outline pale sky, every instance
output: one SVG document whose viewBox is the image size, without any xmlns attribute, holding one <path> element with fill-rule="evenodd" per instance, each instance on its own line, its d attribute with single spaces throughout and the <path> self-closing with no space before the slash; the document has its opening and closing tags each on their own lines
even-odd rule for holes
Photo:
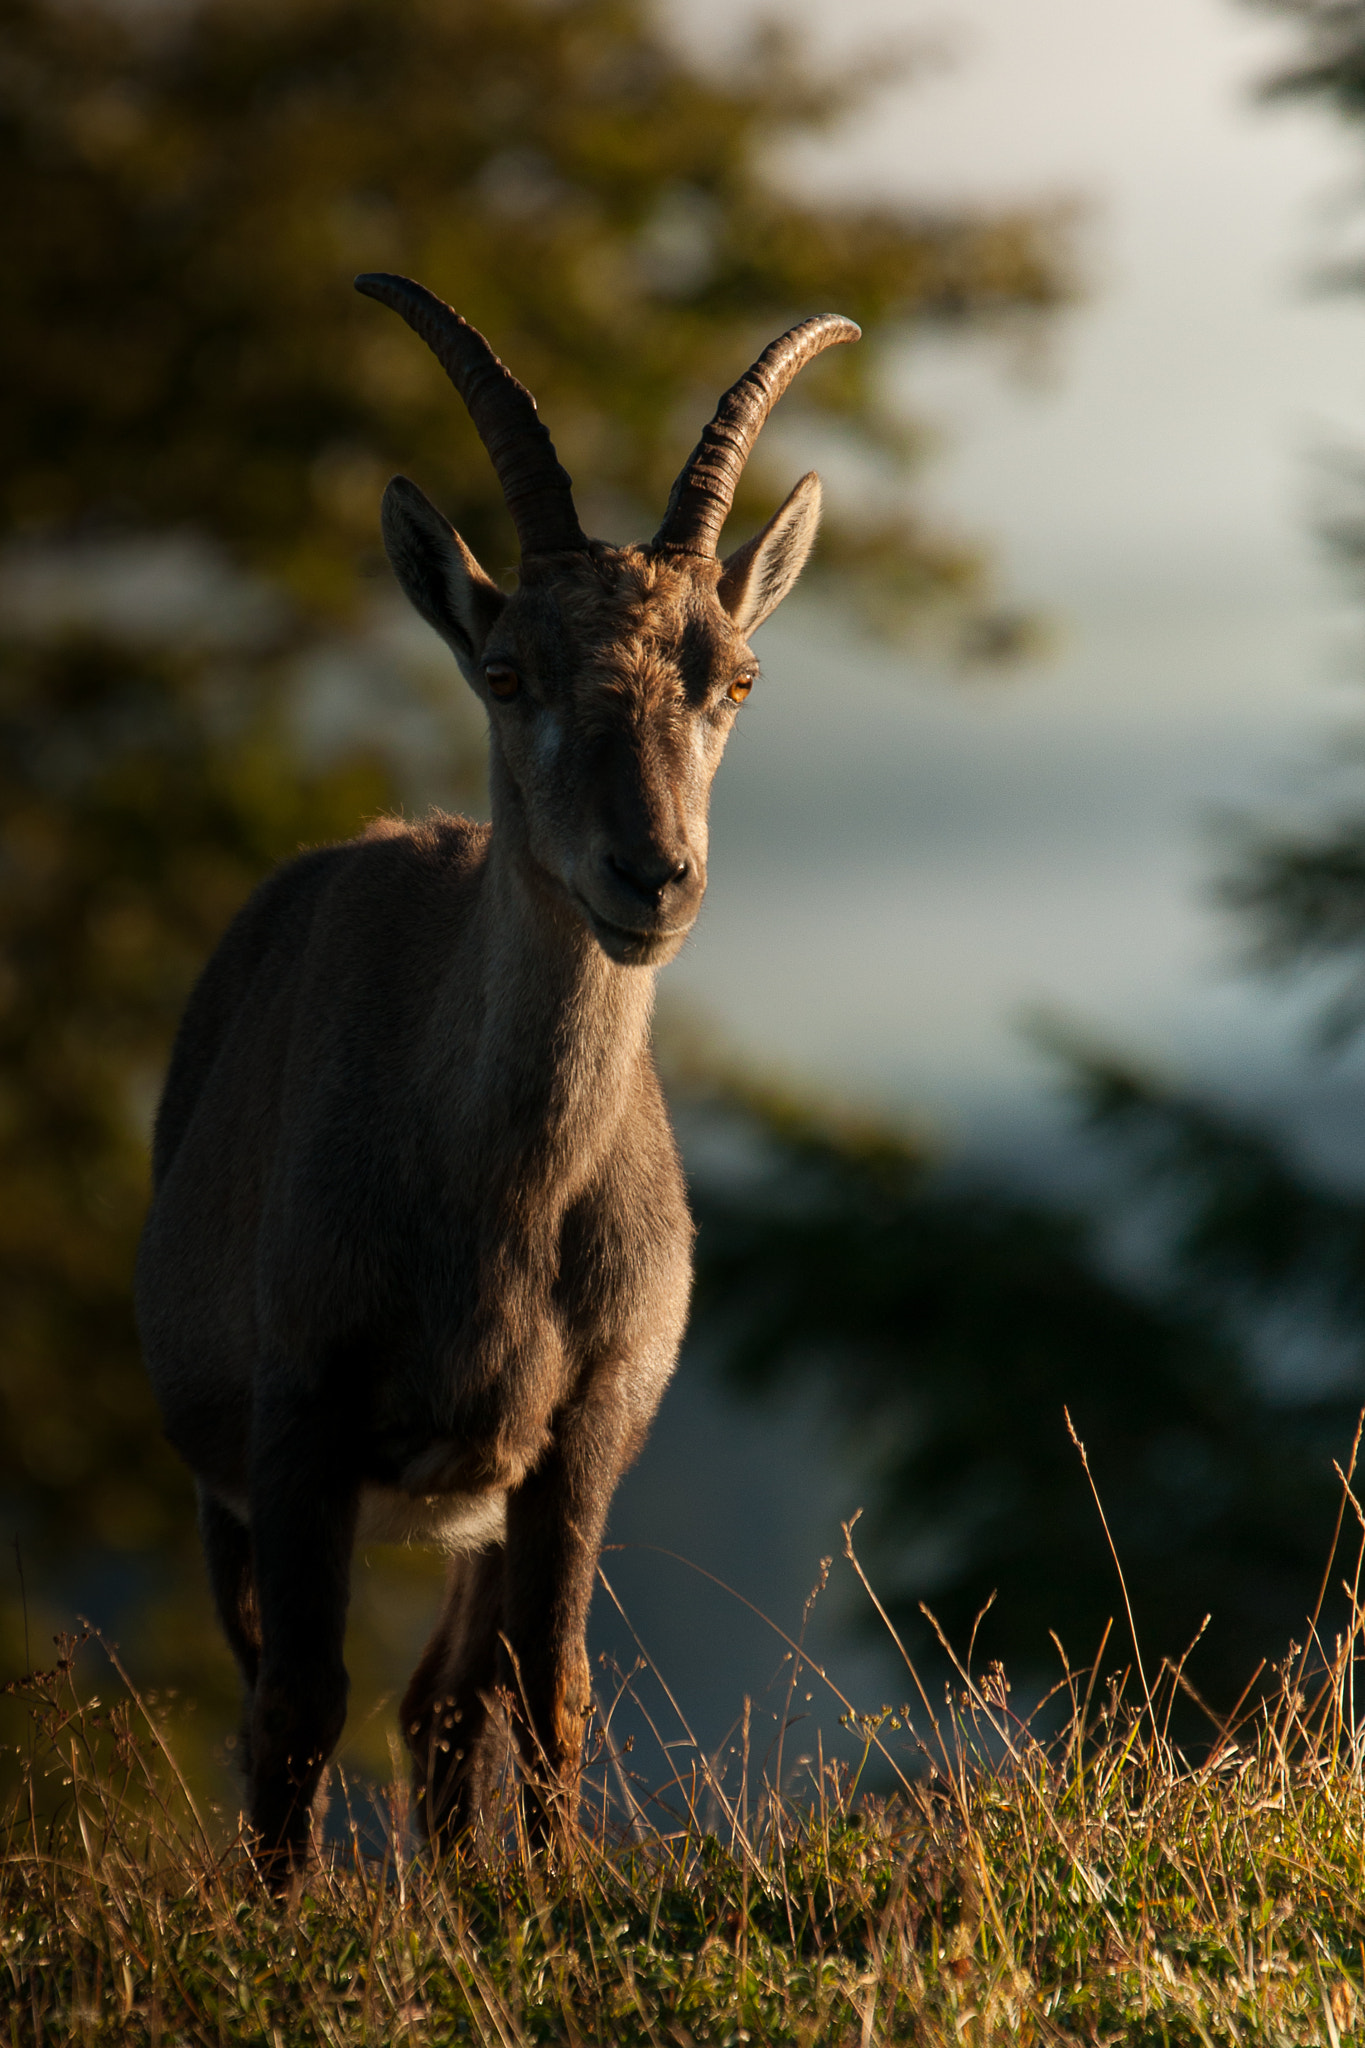
<svg viewBox="0 0 1365 2048">
<path fill-rule="evenodd" d="M 1042 373 L 1020 374 L 998 348 L 924 343 L 906 364 L 906 391 L 948 437 L 926 493 L 952 523 L 994 540 L 1004 590 L 1061 622 L 1059 654 L 1003 682 L 955 683 L 894 653 L 852 647 L 836 621 L 789 608 L 766 632 L 765 671 L 717 784 L 711 893 L 702 927 L 666 980 L 670 993 L 712 1015 L 742 1051 L 853 1098 L 898 1104 L 962 1141 L 1038 1113 L 1046 1076 L 1016 1029 L 1022 1010 L 1056 1008 L 1121 1044 L 1254 1098 L 1287 1085 L 1287 1012 L 1229 977 L 1234 937 L 1201 901 L 1213 863 L 1209 820 L 1233 807 L 1305 800 L 1324 739 L 1365 706 L 1344 658 L 1344 614 L 1306 536 L 1316 456 L 1343 441 L 1365 442 L 1365 305 L 1311 291 L 1309 277 L 1365 167 L 1321 111 L 1256 106 L 1253 86 L 1290 45 L 1283 27 L 1230 0 L 803 0 L 796 13 L 831 52 L 918 27 L 939 33 L 954 61 L 891 90 L 846 133 L 795 166 L 816 188 L 1000 200 L 1070 196 L 1085 202 L 1089 300 L 1058 323 Z M 743 12 L 728 0 L 690 0 L 680 16 L 687 39 L 714 52 Z"/>
</svg>

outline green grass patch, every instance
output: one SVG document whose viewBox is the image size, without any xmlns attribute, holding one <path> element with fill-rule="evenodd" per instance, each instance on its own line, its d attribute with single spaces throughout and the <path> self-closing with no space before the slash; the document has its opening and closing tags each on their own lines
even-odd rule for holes
<svg viewBox="0 0 1365 2048">
<path fill-rule="evenodd" d="M 295 1900 L 281 1907 L 262 1890 L 239 1822 L 198 1802 L 180 1770 L 164 1713 L 121 1679 L 102 1702 L 71 1653 L 10 1692 L 25 1710 L 17 1796 L 6 1821 L 0 1870 L 0 2039 L 17 2048 L 96 2044 L 352 2044 L 687 2043 L 1082 2042 L 1337 2044 L 1365 2032 L 1365 1734 L 1357 1722 L 1355 1633 L 1329 1657 L 1291 1654 L 1278 1680 L 1191 1761 L 1167 1735 L 1183 1672 L 1167 1664 L 1154 1683 L 1068 1669 L 1048 1708 L 1027 1723 L 1016 1716 L 999 1666 L 976 1678 L 963 1663 L 939 1699 L 919 1686 L 912 1727 L 901 1710 L 848 1718 L 863 1753 L 897 1789 L 871 1797 L 856 1767 L 819 1761 L 785 1783 L 750 1772 L 744 1743 L 730 1783 L 697 1751 L 650 1797 L 599 1732 L 576 1851 L 555 1864 L 530 1856 L 511 1825 L 481 1860 L 459 1852 L 434 1867 L 412 1848 L 401 1781 L 340 1832 Z"/>
</svg>

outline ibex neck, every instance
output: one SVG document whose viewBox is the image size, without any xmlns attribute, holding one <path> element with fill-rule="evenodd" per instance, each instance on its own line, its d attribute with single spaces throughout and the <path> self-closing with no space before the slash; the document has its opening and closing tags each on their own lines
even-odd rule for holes
<svg viewBox="0 0 1365 2048">
<path fill-rule="evenodd" d="M 639 1062 L 646 1055 L 654 992 L 653 971 L 613 965 L 553 883 L 537 874 L 515 843 L 494 827 L 480 891 L 482 987 L 471 1099 L 491 1105 L 514 1149 L 592 1145 L 593 1133 L 606 1134 L 616 1125 L 634 1091 Z"/>
</svg>

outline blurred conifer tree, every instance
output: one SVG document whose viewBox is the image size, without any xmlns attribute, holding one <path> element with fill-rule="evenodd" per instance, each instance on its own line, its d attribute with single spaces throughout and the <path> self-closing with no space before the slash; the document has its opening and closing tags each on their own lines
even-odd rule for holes
<svg viewBox="0 0 1365 2048">
<path fill-rule="evenodd" d="M 1256 1665 L 1304 1627 L 1335 1513 L 1333 1460 L 1347 1456 L 1365 1389 L 1365 1197 L 1316 1181 L 1283 1142 L 1107 1053 L 1059 1043 L 1083 1109 L 1130 1174 L 1146 1242 L 1138 1268 L 1105 1254 L 1102 1218 L 1057 1217 L 938 1181 L 912 1153 L 849 1136 L 799 1110 L 776 1114 L 741 1085 L 720 1100 L 766 1169 L 734 1200 L 721 1182 L 702 1190 L 703 1229 L 713 1231 L 701 1307 L 738 1376 L 760 1386 L 800 1371 L 819 1374 L 866 1472 L 888 1588 L 908 1629 L 926 1590 L 960 1642 L 994 1589 L 1001 1595 L 980 1637 L 986 1651 L 1037 1659 L 1048 1627 L 1083 1654 L 1116 1606 L 1117 1585 L 1060 1412 L 1065 1401 L 1088 1445 L 1148 1653 L 1178 1654 L 1209 1609 L 1214 1621 L 1191 1669 L 1200 1686 L 1227 1705 Z M 1221 894 L 1246 924 L 1263 967 L 1331 989 L 1321 1011 L 1323 1041 L 1344 1049 L 1365 1030 L 1365 797 L 1340 794 L 1365 757 L 1358 741 L 1332 768 L 1333 809 L 1298 828 L 1253 827 Z M 1267 97 L 1318 98 L 1365 135 L 1365 0 L 1260 0 L 1299 26 L 1303 54 L 1267 86 Z M 1347 455 L 1335 465 L 1323 536 L 1349 581 L 1365 594 L 1365 459 Z M 1331 266 L 1330 283 L 1365 291 L 1365 263 L 1353 255 Z M 1328 1605 L 1323 1640 L 1345 1612 Z M 1128 1655 L 1121 1628 L 1110 1654 Z"/>
<path fill-rule="evenodd" d="M 1188 1676 L 1206 1698 L 1226 1711 L 1263 1659 L 1281 1656 L 1313 1602 L 1337 1494 L 1330 1460 L 1348 1455 L 1357 1405 L 1341 1398 L 1276 1406 L 1258 1369 L 1256 1321 L 1291 1299 L 1323 1315 L 1321 1247 L 1273 1150 L 1110 1064 L 1095 1060 L 1075 1072 L 1111 1145 L 1122 1131 L 1153 1184 L 1148 1251 L 1139 1266 L 1116 1260 L 1107 1228 L 1117 1203 L 1083 1216 L 950 1173 L 908 1141 L 711 1071 L 694 1077 L 690 1156 L 700 1255 L 694 1330 L 733 1384 L 773 1399 L 814 1383 L 869 1510 L 860 1535 L 880 1593 L 916 1654 L 938 1658 L 924 1600 L 955 1643 L 1028 1675 L 1058 1674 L 1052 1632 L 1078 1665 L 1090 1659 L 1111 1620 L 1108 1668 L 1132 1667 L 1132 1644 L 1109 1546 L 1065 1415 L 1084 1441 L 1121 1563 L 1149 1673 L 1187 1647 L 1212 1617 Z M 1320 1197 L 1311 1225 L 1327 1219 L 1334 1247 L 1365 1246 L 1365 1203 Z M 1176 1725 L 1196 1739 L 1208 1724 L 1191 1708 Z M 1244 1231 L 1258 1234 L 1260 1265 L 1248 1269 Z"/>
<path fill-rule="evenodd" d="M 1058 1043 L 1081 1106 L 1128 1176 L 1127 1235 L 1140 1220 L 1143 1259 L 1116 1263 L 1102 1215 L 1064 1216 L 940 1179 L 914 1151 L 774 1100 L 742 1082 L 712 1094 L 711 1106 L 753 1162 L 748 1182 L 702 1182 L 703 1324 L 739 1380 L 763 1389 L 813 1375 L 865 1476 L 881 1583 L 912 1641 L 929 1642 L 917 1605 L 927 1596 L 960 1644 L 997 1588 L 979 1648 L 1038 1664 L 1049 1628 L 1084 1655 L 1117 1607 L 1117 1581 L 1061 1411 L 1065 1402 L 1086 1439 L 1149 1658 L 1179 1654 L 1208 1610 L 1214 1617 L 1190 1673 L 1222 1705 L 1305 1624 L 1337 1507 L 1333 1460 L 1347 1456 L 1365 1392 L 1365 1196 L 1324 1185 L 1268 1133 L 1103 1051 Z M 1365 757 L 1359 740 L 1332 766 L 1333 808 L 1314 823 L 1253 827 L 1220 893 L 1245 924 L 1264 968 L 1330 989 L 1320 1013 L 1324 1045 L 1345 1050 L 1365 1029 L 1365 796 L 1341 793 Z M 1259 0 L 1301 31 L 1301 55 L 1266 87 L 1267 98 L 1319 99 L 1365 137 L 1365 0 Z M 1365 460 L 1355 453 L 1333 465 L 1323 538 L 1350 584 L 1365 595 Z M 1365 291 L 1365 261 L 1353 253 L 1329 266 L 1327 283 Z M 1337 1570 L 1320 1630 L 1325 1642 L 1346 1613 L 1336 1597 Z M 1121 1625 L 1110 1658 L 1130 1655 Z"/>
<path fill-rule="evenodd" d="M 1332 808 L 1318 823 L 1292 830 L 1265 829 L 1251 836 L 1241 866 L 1224 880 L 1223 894 L 1230 908 L 1244 917 L 1254 936 L 1261 965 L 1277 973 L 1313 973 L 1332 986 L 1319 1014 L 1324 1045 L 1342 1049 L 1365 1028 L 1365 794 L 1359 789 L 1363 751 L 1358 741 L 1334 766 Z M 1267 99 L 1317 100 L 1351 125 L 1365 145 L 1365 5 L 1359 0 L 1257 0 L 1263 8 L 1288 18 L 1301 32 L 1301 55 L 1265 86 Z M 1365 456 L 1347 449 L 1329 466 L 1319 528 L 1323 542 L 1353 596 L 1365 596 Z M 1365 292 L 1365 258 L 1349 252 L 1325 266 L 1321 282 L 1341 291 Z M 1342 766 L 1354 770 L 1355 796 L 1342 792 Z"/>
</svg>

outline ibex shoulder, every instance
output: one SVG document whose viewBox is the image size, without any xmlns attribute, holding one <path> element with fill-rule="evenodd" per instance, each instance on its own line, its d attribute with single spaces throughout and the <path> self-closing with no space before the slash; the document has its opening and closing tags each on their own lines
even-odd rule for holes
<svg viewBox="0 0 1365 2048">
<path fill-rule="evenodd" d="M 153 1177 L 158 1186 L 171 1166 L 205 1081 L 239 1010 L 263 977 L 271 977 L 303 955 L 320 915 L 340 897 L 373 903 L 407 890 L 413 878 L 458 884 L 481 863 L 489 828 L 435 811 L 417 822 L 387 816 L 375 819 L 357 839 L 305 851 L 263 880 L 234 918 L 192 991 L 177 1036 L 154 1134 Z"/>
</svg>

